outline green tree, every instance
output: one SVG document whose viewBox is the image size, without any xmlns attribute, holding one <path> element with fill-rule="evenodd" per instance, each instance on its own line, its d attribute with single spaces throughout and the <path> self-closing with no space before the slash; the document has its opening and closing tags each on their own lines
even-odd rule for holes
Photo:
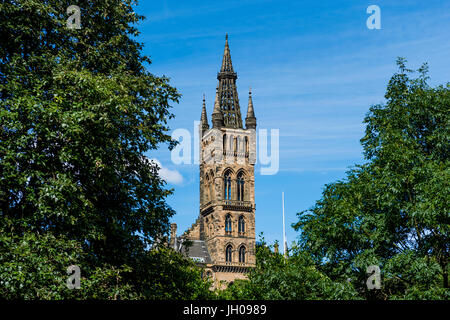
<svg viewBox="0 0 450 320">
<path fill-rule="evenodd" d="M 450 194 L 449 137 L 450 85 L 431 87 L 427 84 L 427 64 L 418 69 L 419 76 L 415 79 L 409 76 L 413 71 L 406 68 L 404 58 L 397 61 L 400 71 L 390 79 L 385 96 L 387 103 L 373 106 L 365 117 L 366 129 L 365 135 L 361 140 L 367 162 L 350 170 L 345 179 L 325 186 L 322 197 L 312 209 L 299 213 L 299 221 L 294 226 L 300 233 L 300 248 L 311 256 L 318 269 L 335 281 L 340 281 L 348 278 L 362 297 L 384 299 L 450 299 L 448 280 L 449 231 L 450 225 L 449 206 Z M 366 268 L 371 265 L 378 265 L 381 270 L 382 288 L 378 290 L 368 290 Z"/>
<path fill-rule="evenodd" d="M 56 238 L 51 233 L 41 234 L 27 232 L 19 236 L 0 233 L 0 297 L 10 299 L 68 299 L 83 298 L 106 299 L 137 298 L 134 288 L 129 284 L 122 282 L 122 273 L 132 271 L 125 266 L 119 268 L 109 265 L 104 265 L 100 268 L 85 263 L 85 253 L 80 244 L 63 236 Z M 66 272 L 67 267 L 75 264 L 81 268 L 81 289 L 68 290 L 66 283 L 69 276 Z"/>
<path fill-rule="evenodd" d="M 139 255 L 131 267 L 127 265 L 117 266 L 109 264 L 95 265 L 86 260 L 87 253 L 80 244 L 63 236 L 57 238 L 50 233 L 40 234 L 27 232 L 22 235 L 11 235 L 0 232 L 0 297 L 10 299 L 156 299 L 202 299 L 213 298 L 213 294 L 209 289 L 210 283 L 201 279 L 201 271 L 194 263 L 183 256 L 164 246 Z M 75 264 L 81 268 L 80 289 L 68 290 L 66 283 L 69 276 L 66 272 L 67 267 Z"/>
<path fill-rule="evenodd" d="M 150 272 L 153 260 L 169 264 L 180 259 L 168 251 L 148 252 L 149 248 L 157 238 L 167 233 L 169 218 L 175 213 L 164 200 L 172 191 L 165 188 L 165 182 L 159 177 L 157 166 L 143 155 L 163 144 L 173 145 L 168 132 L 167 122 L 173 115 L 169 112 L 171 102 L 178 102 L 180 95 L 169 83 L 167 78 L 153 75 L 146 69 L 152 61 L 141 53 L 143 45 L 135 40 L 138 32 L 134 25 L 144 18 L 133 11 L 134 0 L 77 1 L 81 11 L 81 29 L 67 29 L 66 22 L 71 1 L 3 1 L 0 5 L 0 32 L 2 39 L 0 50 L 0 229 L 3 235 L 0 255 L 2 282 L 10 284 L 1 292 L 5 297 L 52 298 L 63 297 L 50 273 L 58 271 L 56 278 L 64 277 L 68 262 L 83 265 L 85 278 L 102 283 L 118 272 L 125 292 L 132 287 L 136 290 L 126 297 L 156 297 L 158 292 L 167 288 L 164 297 L 169 297 L 173 286 L 158 282 L 158 276 Z M 183 290 L 183 285 L 188 287 L 194 285 L 177 279 L 184 276 L 201 282 L 199 273 L 179 263 L 178 267 L 167 268 L 180 288 L 176 288 L 175 297 L 180 297 L 184 291 L 187 297 L 195 296 L 191 289 Z M 27 284 L 28 291 L 16 290 L 25 274 L 7 274 L 20 266 L 33 274 L 35 290 Z M 105 295 L 99 285 L 98 293 L 93 286 L 89 297 L 118 297 L 117 293 Z M 28 242 L 30 254 L 26 259 L 19 252 Z M 51 259 L 50 250 L 67 252 Z M 43 292 L 39 287 L 56 292 Z"/>
</svg>

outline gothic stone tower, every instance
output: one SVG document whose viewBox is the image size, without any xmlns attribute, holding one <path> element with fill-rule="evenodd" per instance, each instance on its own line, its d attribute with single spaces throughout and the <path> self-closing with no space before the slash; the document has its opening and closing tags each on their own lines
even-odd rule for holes
<svg viewBox="0 0 450 320">
<path fill-rule="evenodd" d="M 206 275 L 212 277 L 218 286 L 222 281 L 229 282 L 239 278 L 245 278 L 249 269 L 255 265 L 255 205 L 254 182 L 254 167 L 256 156 L 256 122 L 250 90 L 246 120 L 244 129 L 236 86 L 237 75 L 233 69 L 227 35 L 221 69 L 217 76 L 218 82 L 212 118 L 212 129 L 208 124 L 205 99 L 203 101 L 200 130 L 200 210 L 198 219 L 182 237 L 190 239 L 193 245 L 189 250 L 189 256 L 203 265 Z"/>
</svg>

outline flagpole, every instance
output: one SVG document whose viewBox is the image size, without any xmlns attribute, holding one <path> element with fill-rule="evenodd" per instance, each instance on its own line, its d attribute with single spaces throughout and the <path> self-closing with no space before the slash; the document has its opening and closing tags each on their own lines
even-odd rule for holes
<svg viewBox="0 0 450 320">
<path fill-rule="evenodd" d="M 285 258 L 287 255 L 286 241 L 285 224 L 285 216 L 284 199 L 284 192 L 282 192 L 282 204 L 283 222 L 283 251 Z"/>
</svg>

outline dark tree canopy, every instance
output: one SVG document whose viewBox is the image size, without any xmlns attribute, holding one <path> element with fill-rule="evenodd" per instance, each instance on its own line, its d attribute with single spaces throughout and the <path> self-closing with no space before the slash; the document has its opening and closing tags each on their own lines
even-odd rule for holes
<svg viewBox="0 0 450 320">
<path fill-rule="evenodd" d="M 450 133 L 450 85 L 433 88 L 427 84 L 427 64 L 423 65 L 418 71 L 420 77 L 412 78 L 408 75 L 414 72 L 406 68 L 404 59 L 398 59 L 399 72 L 390 79 L 386 93 L 386 104 L 372 106 L 365 119 L 367 133 L 361 140 L 367 162 L 350 170 L 344 180 L 326 185 L 322 197 L 312 209 L 299 214 L 299 221 L 294 227 L 301 232 L 300 243 L 303 250 L 310 253 L 321 270 L 333 279 L 351 279 L 355 287 L 363 296 L 387 299 L 404 298 L 420 299 L 425 298 L 449 298 L 448 273 L 449 269 L 450 193 L 449 139 Z M 366 267 L 377 264 L 381 269 L 382 289 L 368 292 L 366 285 Z"/>
<path fill-rule="evenodd" d="M 148 248 L 156 238 L 167 233 L 169 218 L 175 213 L 164 200 L 172 191 L 165 188 L 165 182 L 159 177 L 157 166 L 143 155 L 165 144 L 173 145 L 168 132 L 167 120 L 171 118 L 170 103 L 177 102 L 180 96 L 165 77 L 158 77 L 148 71 L 151 61 L 141 53 L 143 45 L 135 40 L 138 32 L 135 26 L 143 18 L 133 11 L 134 2 L 129 0 L 77 1 L 81 14 L 81 29 L 67 29 L 66 22 L 69 16 L 65 10 L 74 3 L 67 1 L 22 1 L 3 1 L 0 5 L 0 33 L 2 40 L 0 48 L 0 231 L 2 235 L 0 258 L 0 280 L 8 283 L 1 295 L 7 297 L 63 297 L 69 293 L 57 290 L 39 294 L 31 288 L 25 293 L 12 286 L 13 280 L 7 270 L 36 270 L 17 255 L 10 255 L 24 241 L 29 243 L 29 261 L 41 265 L 50 264 L 45 270 L 55 269 L 55 278 L 65 276 L 66 263 L 79 264 L 86 277 L 99 275 L 108 277 L 108 272 L 122 270 L 125 274 L 123 280 L 125 291 L 132 287 L 136 289 L 134 296 L 155 297 L 155 292 L 165 288 L 148 269 L 158 260 L 160 268 L 176 259 L 166 249 L 148 253 Z M 193 286 L 200 275 L 188 262 L 183 271 L 183 263 L 179 262 L 179 274 L 174 276 L 169 286 L 179 285 L 178 295 L 195 296 L 186 286 Z M 55 264 L 51 264 L 50 255 L 39 251 L 65 250 L 67 255 L 54 254 Z M 50 275 L 46 274 L 39 278 L 45 284 Z M 192 277 L 194 284 L 187 283 L 183 277 Z M 85 291 L 80 296 L 96 296 Z M 24 272 L 16 277 L 29 277 Z M 165 271 L 175 272 L 173 267 Z M 168 289 L 166 297 L 173 292 Z M 34 286 L 39 288 L 39 280 Z"/>
</svg>

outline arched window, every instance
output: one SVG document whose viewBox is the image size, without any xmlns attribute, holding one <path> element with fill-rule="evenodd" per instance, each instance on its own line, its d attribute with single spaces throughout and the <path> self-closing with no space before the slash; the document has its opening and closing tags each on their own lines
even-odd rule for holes
<svg viewBox="0 0 450 320">
<path fill-rule="evenodd" d="M 245 137 L 245 152 L 248 153 L 249 151 L 248 146 L 249 148 L 248 143 L 248 137 Z"/>
<path fill-rule="evenodd" d="M 230 171 L 227 171 L 224 176 L 224 199 L 227 200 L 231 200 L 231 175 Z"/>
<path fill-rule="evenodd" d="M 232 231 L 232 221 L 231 216 L 232 215 L 228 214 L 225 219 L 225 230 L 226 234 L 230 234 Z"/>
<path fill-rule="evenodd" d="M 226 257 L 226 262 L 232 262 L 232 246 L 230 245 L 229 244 L 226 248 L 225 257 L 226 255 L 225 259 Z"/>
<path fill-rule="evenodd" d="M 239 217 L 238 226 L 238 230 L 239 234 L 241 234 L 245 233 L 245 220 L 243 216 L 241 216 Z"/>
<path fill-rule="evenodd" d="M 244 176 L 243 172 L 241 172 L 238 174 L 237 181 L 237 200 L 242 201 L 244 201 Z"/>
<path fill-rule="evenodd" d="M 244 263 L 245 263 L 245 257 L 246 251 L 245 246 L 241 246 L 239 250 L 239 262 Z"/>
</svg>

